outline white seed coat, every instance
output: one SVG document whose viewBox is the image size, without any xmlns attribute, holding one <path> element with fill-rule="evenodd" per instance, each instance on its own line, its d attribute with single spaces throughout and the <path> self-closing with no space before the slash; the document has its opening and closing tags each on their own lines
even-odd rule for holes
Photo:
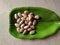
<svg viewBox="0 0 60 45">
<path fill-rule="evenodd" d="M 32 23 L 30 20 L 28 24 L 30 26 Z"/>
<path fill-rule="evenodd" d="M 23 17 L 21 17 L 21 20 L 25 20 L 25 18 Z"/>
<path fill-rule="evenodd" d="M 17 22 L 18 24 L 21 20 L 19 17 L 17 20 Z"/>
<path fill-rule="evenodd" d="M 31 35 L 35 33 L 35 30 L 33 30 L 28 33 L 31 34 Z"/>
<path fill-rule="evenodd" d="M 17 16 L 18 14 L 18 18 L 19 16 L 21 19 L 22 16 L 20 12 L 18 12 Z"/>
<path fill-rule="evenodd" d="M 19 23 L 20 26 L 24 21 L 25 20 L 21 20 Z"/>
<path fill-rule="evenodd" d="M 25 30 L 22 28 L 21 27 L 20 32 L 23 32 Z"/>
<path fill-rule="evenodd" d="M 33 29 L 29 28 L 26 30 L 30 31 Z"/>
<path fill-rule="evenodd" d="M 26 18 L 27 18 L 27 15 L 26 14 L 22 14 L 23 17 Z"/>
<path fill-rule="evenodd" d="M 26 22 L 25 20 L 25 24 L 28 24 L 27 20 Z"/>
<path fill-rule="evenodd" d="M 15 26 L 17 27 L 21 26 L 17 23 L 15 23 Z"/>
<path fill-rule="evenodd" d="M 26 21 L 29 22 L 29 17 L 28 18 L 27 16 Z"/>
<path fill-rule="evenodd" d="M 30 27 L 30 28 L 34 29 L 35 28 L 32 24 Z"/>
<path fill-rule="evenodd" d="M 21 28 L 23 28 L 25 24 L 21 24 Z"/>
<path fill-rule="evenodd" d="M 32 20 L 32 16 L 33 17 L 30 13 L 28 16 L 29 20 Z"/>
<path fill-rule="evenodd" d="M 20 32 L 20 28 L 17 28 L 17 32 Z"/>
<path fill-rule="evenodd" d="M 28 14 L 29 13 L 27 9 L 26 11 L 25 9 L 24 14 Z"/>
<path fill-rule="evenodd" d="M 34 20 L 33 23 L 33 25 L 36 25 L 36 22 L 38 21 Z"/>
<path fill-rule="evenodd" d="M 27 32 L 27 30 L 25 30 L 24 29 L 23 34 L 26 34 Z"/>
<path fill-rule="evenodd" d="M 18 19 L 18 18 L 17 14 L 14 14 L 14 18 L 17 19 Z"/>
<path fill-rule="evenodd" d="M 39 19 L 39 16 L 37 15 L 36 14 L 35 19 Z"/>
<path fill-rule="evenodd" d="M 28 24 L 27 26 L 24 26 L 24 29 L 28 29 L 29 28 Z"/>
</svg>

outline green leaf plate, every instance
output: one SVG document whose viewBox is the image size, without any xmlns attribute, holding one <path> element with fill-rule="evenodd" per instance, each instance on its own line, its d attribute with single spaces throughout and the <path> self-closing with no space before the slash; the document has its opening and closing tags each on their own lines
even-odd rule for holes
<svg viewBox="0 0 60 45">
<path fill-rule="evenodd" d="M 60 26 L 60 17 L 57 16 L 57 14 L 50 10 L 45 8 L 39 7 L 21 7 L 17 8 L 12 9 L 11 13 L 10 11 L 9 19 L 9 23 L 10 21 L 9 26 L 9 31 L 11 35 L 17 38 L 26 39 L 42 39 L 49 36 L 54 34 Z M 16 23 L 16 20 L 14 18 L 14 14 L 18 12 L 24 13 L 22 12 L 25 10 L 27 10 L 34 13 L 36 15 L 40 15 L 38 16 L 42 17 L 39 21 L 37 25 L 36 24 L 36 28 L 35 31 L 36 29 L 36 34 L 32 35 L 29 34 L 25 35 L 21 34 L 23 33 L 18 33 L 16 30 L 16 26 L 15 28 L 14 23 Z"/>
</svg>

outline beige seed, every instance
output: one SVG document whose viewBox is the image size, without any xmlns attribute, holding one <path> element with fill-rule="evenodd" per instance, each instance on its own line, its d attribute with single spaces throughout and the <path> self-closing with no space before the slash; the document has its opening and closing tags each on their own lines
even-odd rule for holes
<svg viewBox="0 0 60 45">
<path fill-rule="evenodd" d="M 20 26 L 24 21 L 25 20 L 21 20 L 19 23 Z"/>
<path fill-rule="evenodd" d="M 17 22 L 18 24 L 21 20 L 19 17 L 17 20 Z"/>
<path fill-rule="evenodd" d="M 30 20 L 28 24 L 30 26 L 32 23 Z"/>
<path fill-rule="evenodd" d="M 28 17 L 33 16 L 33 13 L 32 12 L 28 14 Z"/>
<path fill-rule="evenodd" d="M 23 32 L 25 30 L 22 28 L 21 27 L 20 32 Z"/>
<path fill-rule="evenodd" d="M 24 29 L 23 34 L 26 34 L 27 32 L 27 30 L 25 30 Z"/>
<path fill-rule="evenodd" d="M 21 17 L 22 21 L 24 18 L 25 17 Z"/>
<path fill-rule="evenodd" d="M 15 23 L 15 26 L 17 27 L 21 26 L 17 23 Z"/>
<path fill-rule="evenodd" d="M 23 17 L 21 17 L 21 20 L 25 20 L 25 18 Z"/>
<path fill-rule="evenodd" d="M 39 16 L 37 15 L 33 18 L 38 19 L 39 19 Z"/>
<path fill-rule="evenodd" d="M 23 28 L 25 24 L 21 24 L 21 28 Z"/>
<path fill-rule="evenodd" d="M 38 21 L 34 20 L 33 23 L 33 25 L 36 25 L 36 22 Z"/>
<path fill-rule="evenodd" d="M 28 33 L 31 34 L 31 35 L 35 33 L 35 30 L 33 30 Z"/>
<path fill-rule="evenodd" d="M 30 28 L 34 29 L 35 28 L 32 24 L 30 27 Z"/>
<path fill-rule="evenodd" d="M 14 18 L 17 19 L 18 19 L 18 18 L 17 14 L 14 14 Z"/>
<path fill-rule="evenodd" d="M 32 20 L 33 19 L 33 15 L 29 14 L 28 16 L 29 20 Z"/>
<path fill-rule="evenodd" d="M 17 28 L 17 32 L 20 32 L 20 28 Z"/>
<path fill-rule="evenodd" d="M 20 12 L 18 12 L 17 16 L 18 14 L 18 18 L 19 16 L 21 19 L 22 16 Z"/>
<path fill-rule="evenodd" d="M 26 21 L 29 22 L 29 17 L 28 18 L 27 16 Z"/>
<path fill-rule="evenodd" d="M 27 18 L 27 15 L 26 14 L 22 14 L 23 17 L 26 18 Z"/>
<path fill-rule="evenodd" d="M 25 20 L 25 24 L 28 24 L 27 20 L 26 22 Z"/>
<path fill-rule="evenodd" d="M 33 29 L 29 28 L 26 30 L 30 31 Z"/>
<path fill-rule="evenodd" d="M 28 29 L 29 28 L 28 24 L 27 26 L 24 26 L 24 29 Z"/>
<path fill-rule="evenodd" d="M 26 19 L 27 17 L 25 14 L 24 18 Z"/>
<path fill-rule="evenodd" d="M 29 20 L 32 20 L 32 17 L 29 17 Z"/>
<path fill-rule="evenodd" d="M 22 13 L 22 17 L 23 16 L 26 14 Z"/>
<path fill-rule="evenodd" d="M 26 11 L 25 9 L 24 14 L 28 14 L 29 13 L 27 9 Z"/>
</svg>

